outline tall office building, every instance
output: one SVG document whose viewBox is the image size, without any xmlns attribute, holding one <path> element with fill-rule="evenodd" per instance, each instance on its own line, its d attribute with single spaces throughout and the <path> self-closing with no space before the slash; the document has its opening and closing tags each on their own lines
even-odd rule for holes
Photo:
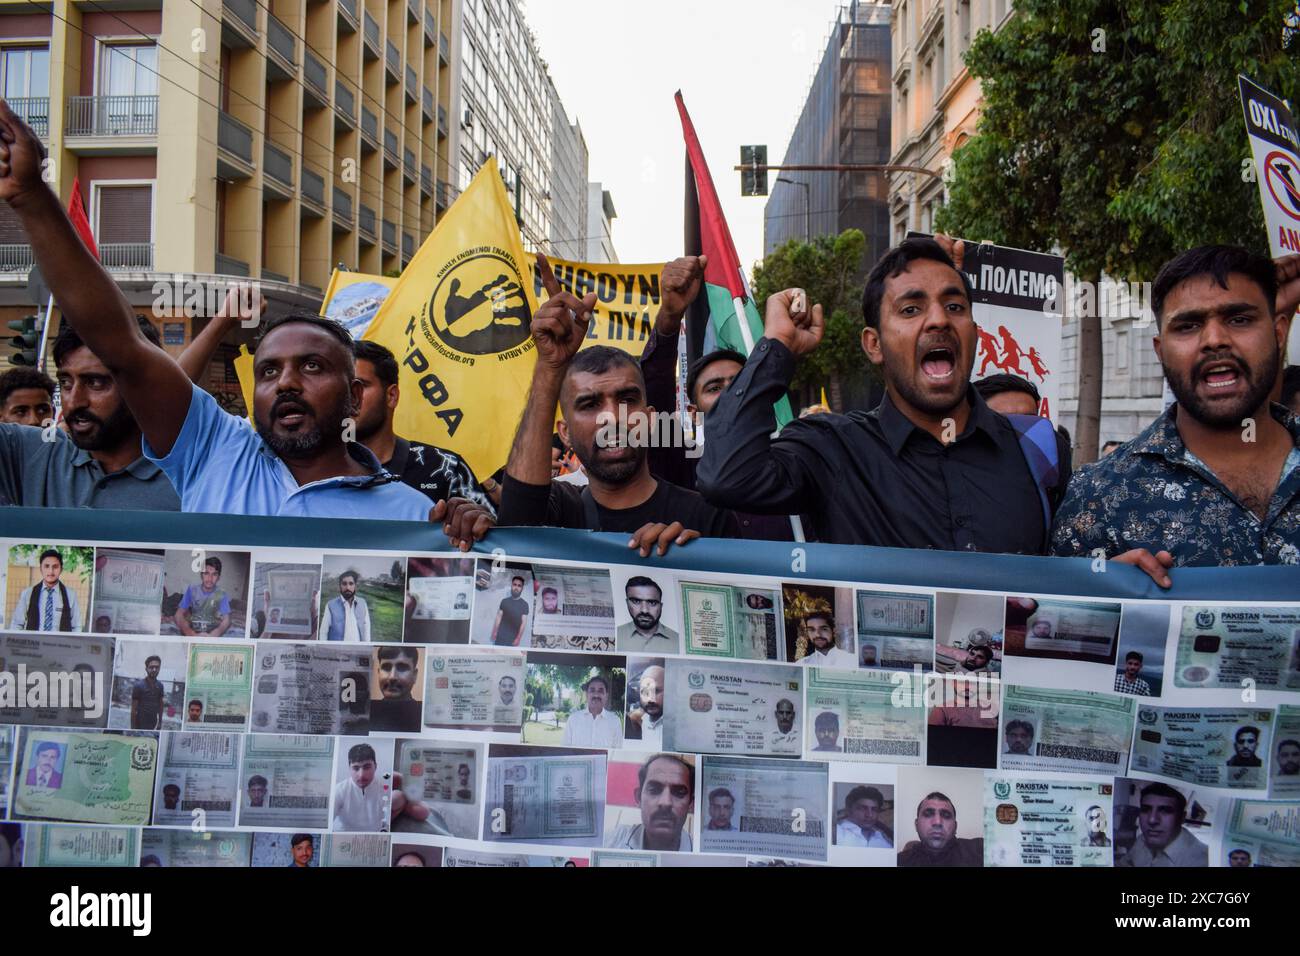
<svg viewBox="0 0 1300 956">
<path fill-rule="evenodd" d="M 614 263 L 618 261 L 612 239 L 612 222 L 617 216 L 611 193 L 598 182 L 593 182 L 588 185 L 588 192 L 586 229 L 585 260 L 594 263 Z"/>
<path fill-rule="evenodd" d="M 839 9 L 803 108 L 781 164 L 887 164 L 890 152 L 890 7 L 884 4 L 853 2 Z M 767 253 L 790 239 L 837 234 L 848 228 L 860 228 L 867 236 L 869 261 L 888 246 L 887 180 L 883 172 L 791 172 L 769 178 L 770 197 L 765 208 L 764 246 Z"/>
</svg>

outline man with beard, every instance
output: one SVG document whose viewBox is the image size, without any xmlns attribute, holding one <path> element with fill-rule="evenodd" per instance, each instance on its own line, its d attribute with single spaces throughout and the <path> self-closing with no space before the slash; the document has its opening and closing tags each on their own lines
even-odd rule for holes
<svg viewBox="0 0 1300 956">
<path fill-rule="evenodd" d="M 708 419 L 709 433 L 697 473 L 698 489 L 715 505 L 766 513 L 789 513 L 810 509 L 820 539 L 832 543 L 1041 554 L 1046 548 L 1048 488 L 1040 489 L 1011 422 L 990 410 L 969 381 L 977 343 L 969 280 L 939 242 L 913 237 L 887 252 L 871 270 L 864 290 L 862 346 L 870 362 L 882 368 L 887 395 L 873 411 L 816 415 L 787 424 L 775 440 L 773 403 L 786 392 L 798 359 L 820 344 L 826 326 L 820 304 L 810 306 L 801 290 L 789 289 L 768 298 L 763 333 L 740 374 L 718 400 Z"/>
<path fill-rule="evenodd" d="M 484 488 L 480 486 L 467 464 L 455 453 L 432 445 L 413 443 L 396 435 L 393 426 L 395 412 L 400 398 L 398 365 L 391 351 L 376 342 L 360 339 L 354 345 L 357 378 L 362 384 L 362 395 L 356 425 L 356 439 L 374 453 L 385 469 L 428 497 L 432 503 L 459 498 L 473 502 L 491 514 L 495 512 Z"/>
<path fill-rule="evenodd" d="M 646 576 L 632 576 L 625 585 L 625 599 L 631 620 L 616 629 L 616 647 L 618 651 L 628 653 L 677 654 L 679 647 L 678 633 L 660 623 L 663 609 L 662 590 L 657 582 Z"/>
<path fill-rule="evenodd" d="M 412 692 L 418 677 L 418 651 L 411 646 L 387 644 L 378 647 L 376 653 L 378 664 L 378 682 L 383 699 L 370 701 L 370 720 L 369 727 L 371 731 L 415 731 L 419 729 L 422 709 L 421 702 L 413 698 Z"/>
<path fill-rule="evenodd" d="M 1228 767 L 1262 767 L 1262 762 L 1257 753 L 1260 735 L 1259 727 L 1251 726 L 1243 726 L 1237 730 L 1234 739 L 1234 754 L 1227 762 Z"/>
<path fill-rule="evenodd" d="M 835 641 L 835 626 L 833 616 L 826 612 L 814 612 L 807 615 L 804 620 L 805 631 L 809 640 L 809 650 L 798 662 L 807 666 L 824 667 L 855 668 L 857 663 L 853 654 L 837 647 Z"/>
<path fill-rule="evenodd" d="M 1276 770 L 1275 776 L 1293 776 L 1300 775 L 1300 740 L 1292 739 L 1287 739 L 1282 741 L 1277 745 L 1275 766 Z"/>
<path fill-rule="evenodd" d="M 769 749 L 774 753 L 799 753 L 801 748 L 799 734 L 795 727 L 796 708 L 794 703 L 788 698 L 782 698 L 775 704 L 774 713 L 777 729 L 768 733 Z"/>
<path fill-rule="evenodd" d="M 161 720 L 165 704 L 166 690 L 158 679 L 161 668 L 161 657 L 151 654 L 145 661 L 146 676 L 133 682 L 131 693 L 130 714 L 130 729 L 156 730 L 161 728 Z"/>
<path fill-rule="evenodd" d="M 181 499 L 160 467 L 141 455 L 141 431 L 125 402 L 116 378 L 67 323 L 63 324 L 52 348 L 66 430 L 0 423 L 0 500 L 28 507 L 85 507 L 113 509 L 179 511 Z M 129 323 L 140 330 L 140 347 L 166 359 L 155 327 L 144 318 L 132 315 Z"/>
<path fill-rule="evenodd" d="M 1056 517 L 1051 550 L 1057 555 L 1137 555 L 1142 564 L 1163 570 L 1157 582 L 1169 587 L 1168 567 L 1300 563 L 1300 419 L 1268 399 L 1278 380 L 1290 319 L 1300 299 L 1300 255 L 1272 261 L 1233 246 L 1204 246 L 1179 254 L 1159 271 L 1152 291 L 1157 327 L 1153 343 L 1177 402 L 1133 440 L 1077 474 Z"/>
<path fill-rule="evenodd" d="M 351 338 L 339 324 L 309 313 L 293 313 L 268 323 L 254 355 L 254 430 L 245 420 L 226 413 L 209 394 L 190 382 L 182 366 L 143 335 L 121 290 L 80 239 L 57 196 L 42 178 L 43 145 L 27 125 L 0 101 L 0 195 L 17 214 L 45 280 L 60 303 L 64 319 L 104 367 L 124 401 L 143 433 L 145 455 L 171 479 L 186 512 L 313 517 L 356 517 L 419 520 L 448 518 L 446 503 L 431 509 L 427 498 L 392 478 L 364 446 L 345 440 L 343 421 L 356 416 L 362 385 L 355 380 Z M 75 434 L 77 417 L 67 416 Z"/>
<path fill-rule="evenodd" d="M 661 664 L 652 664 L 642 671 L 638 684 L 639 707 L 631 710 L 628 715 L 625 740 L 641 740 L 641 749 L 658 749 L 662 744 L 663 722 L 664 717 L 663 706 L 665 669 Z"/>
<path fill-rule="evenodd" d="M 1004 728 L 1005 754 L 1018 755 L 1030 755 L 1034 736 L 1034 726 L 1026 720 L 1015 719 L 1006 723 Z"/>
<path fill-rule="evenodd" d="M 619 824 L 606 843 L 607 847 L 628 849 L 690 852 L 693 848 L 690 834 L 684 825 L 694 806 L 694 767 L 675 755 L 655 753 L 639 768 L 634 800 L 640 812 L 640 824 Z"/>
<path fill-rule="evenodd" d="M 662 556 L 672 544 L 682 545 L 698 536 L 735 537 L 735 516 L 710 506 L 698 495 L 650 475 L 645 444 L 630 441 L 636 422 L 654 413 L 646 401 L 640 368 L 626 352 L 602 345 L 581 349 L 596 297 L 592 292 L 581 300 L 561 290 L 543 256 L 537 258 L 550 297 L 533 317 L 532 330 L 538 353 L 528 401 L 508 460 L 498 524 L 503 525 L 542 525 L 633 533 L 629 545 L 646 558 L 654 547 Z M 585 488 L 551 480 L 551 435 L 557 401 L 563 416 L 557 427 L 562 441 L 573 448 L 590 479 Z M 629 436 L 619 435 L 614 425 L 621 420 L 629 424 Z"/>
<path fill-rule="evenodd" d="M 327 603 L 321 618 L 318 636 L 320 640 L 351 642 L 369 642 L 371 636 L 370 617 L 367 602 L 357 594 L 358 572 L 348 569 L 338 576 L 339 595 Z"/>
<path fill-rule="evenodd" d="M 914 867 L 983 866 L 983 838 L 956 838 L 957 822 L 955 805 L 945 794 L 936 791 L 926 795 L 918 806 L 915 824 L 918 840 L 910 842 L 898 855 L 897 865 L 901 867 Z"/>
</svg>

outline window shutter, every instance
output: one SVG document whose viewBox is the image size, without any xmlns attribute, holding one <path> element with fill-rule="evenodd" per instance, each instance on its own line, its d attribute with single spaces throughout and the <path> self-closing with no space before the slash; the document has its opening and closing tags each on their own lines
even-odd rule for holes
<svg viewBox="0 0 1300 956">
<path fill-rule="evenodd" d="M 147 185 L 101 186 L 98 192 L 99 206 L 97 241 L 101 244 L 128 243 L 147 243 L 152 241 L 151 230 L 151 187 Z"/>
</svg>

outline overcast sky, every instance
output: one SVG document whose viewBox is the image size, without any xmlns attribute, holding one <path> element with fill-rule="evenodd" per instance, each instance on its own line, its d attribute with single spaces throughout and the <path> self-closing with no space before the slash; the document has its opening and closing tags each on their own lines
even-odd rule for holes
<svg viewBox="0 0 1300 956">
<path fill-rule="evenodd" d="M 521 0 L 570 119 L 580 121 L 589 152 L 589 178 L 610 190 L 618 214 L 612 233 L 619 260 L 625 263 L 663 262 L 683 253 L 684 145 L 672 94 L 681 88 L 707 159 L 746 273 L 763 253 L 763 198 L 741 198 L 737 165 L 740 145 L 767 144 L 770 163 L 780 163 L 839 5 L 829 0 Z"/>
</svg>

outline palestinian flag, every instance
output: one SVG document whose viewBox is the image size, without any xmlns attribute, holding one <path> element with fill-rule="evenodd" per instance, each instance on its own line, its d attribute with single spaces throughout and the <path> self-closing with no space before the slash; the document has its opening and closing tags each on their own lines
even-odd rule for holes
<svg viewBox="0 0 1300 956">
<path fill-rule="evenodd" d="M 705 294 L 697 298 L 687 318 L 687 345 L 691 361 L 716 349 L 727 348 L 748 355 L 763 333 L 763 322 L 751 293 L 695 130 L 679 90 L 674 96 L 682 122 L 687 154 L 686 176 L 685 249 L 687 255 L 706 255 L 708 259 L 705 275 Z M 778 427 L 793 419 L 788 399 L 783 396 L 775 407 Z"/>
</svg>

